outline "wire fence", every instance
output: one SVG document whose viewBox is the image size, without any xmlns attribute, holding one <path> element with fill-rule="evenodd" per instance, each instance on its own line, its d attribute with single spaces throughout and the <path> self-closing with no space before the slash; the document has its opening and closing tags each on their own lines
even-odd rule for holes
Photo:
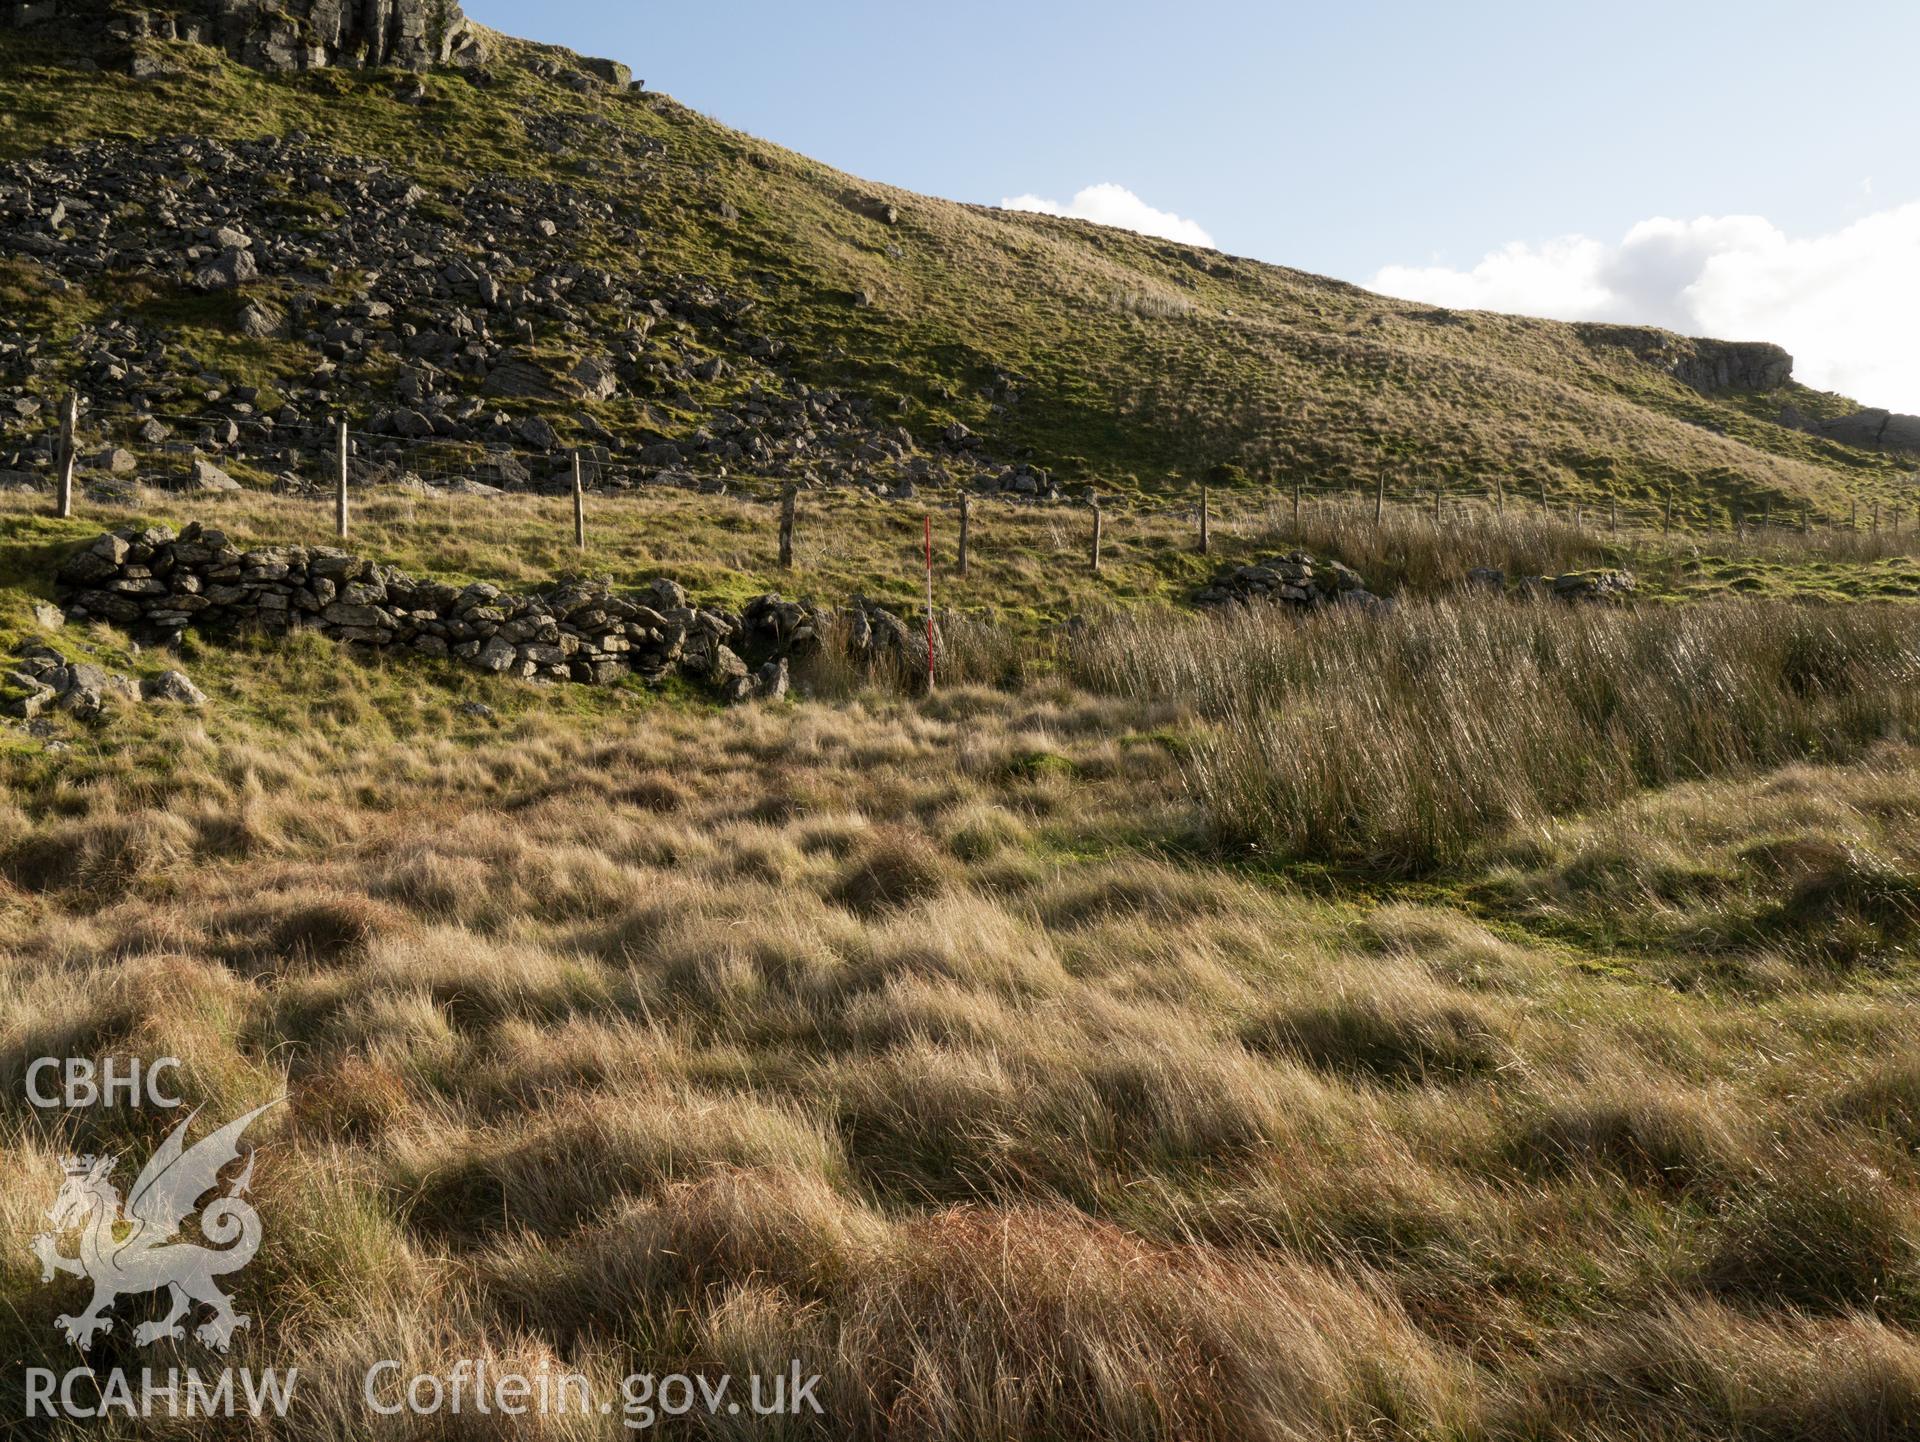
<svg viewBox="0 0 1920 1442">
<path fill-rule="evenodd" d="M 1827 532 L 1902 535 L 1915 508 L 1877 501 L 1818 519 L 1809 503 L 1789 504 L 1767 494 L 1703 505 L 1669 488 L 1664 498 L 1620 497 L 1590 486 L 1564 489 L 1497 476 L 1473 481 L 1419 481 L 1383 473 L 1370 484 L 1304 478 L 1215 485 L 1188 481 L 1172 494 L 1102 491 L 1098 482 L 1075 481 L 1073 498 L 1033 493 L 938 487 L 906 493 L 878 478 L 839 487 L 879 491 L 928 509 L 953 509 L 983 499 L 1092 508 L 1089 562 L 1097 572 L 1110 518 L 1151 517 L 1194 527 L 1196 548 L 1206 552 L 1220 529 L 1295 530 L 1337 508 L 1344 525 L 1424 517 L 1437 526 L 1525 520 L 1545 521 L 1635 544 L 1657 535 L 1785 538 Z M 210 450 L 219 456 L 245 444 L 277 450 L 307 492 L 334 495 L 345 539 L 351 500 L 411 476 L 443 493 L 450 530 L 461 499 L 456 484 L 492 474 L 503 491 L 577 492 L 574 529 L 582 531 L 584 496 L 605 497 L 607 480 L 642 492 L 666 487 L 782 506 L 782 557 L 791 562 L 792 496 L 821 487 L 818 476 L 803 466 L 779 473 L 688 461 L 657 467 L 604 443 L 549 449 L 496 441 L 385 434 L 338 423 L 279 427 L 260 417 L 222 412 L 98 411 L 82 407 L 69 444 L 56 413 L 36 449 L 49 451 L 55 490 L 82 458 L 121 448 L 141 467 L 143 455 L 184 463 Z M 340 466 L 341 435 L 347 441 L 347 466 Z M 170 432 L 156 437 L 149 428 L 156 422 Z"/>
</svg>

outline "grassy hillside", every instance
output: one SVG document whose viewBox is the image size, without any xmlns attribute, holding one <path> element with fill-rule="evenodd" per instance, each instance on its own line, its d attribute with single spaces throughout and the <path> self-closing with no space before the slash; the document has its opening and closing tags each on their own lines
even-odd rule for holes
<svg viewBox="0 0 1920 1442">
<path fill-rule="evenodd" d="M 52 517 L 43 488 L 0 493 L 0 651 L 150 682 L 184 669 L 201 704 L 102 685 L 97 715 L 60 701 L 0 727 L 0 1409 L 7 1436 L 305 1442 L 481 1437 L 960 1442 L 1901 1442 L 1920 1427 L 1920 536 L 1895 466 L 1773 425 L 1784 400 L 1829 415 L 1838 397 L 1697 394 L 1669 372 L 1696 352 L 1676 336 L 1429 311 L 1307 276 L 1067 222 L 989 212 L 866 186 L 651 97 L 567 88 L 525 67 L 555 56 L 499 38 L 489 75 L 264 77 L 180 47 L 175 77 L 137 82 L 0 35 L 0 238 L 0 423 L 0 445 L 44 477 L 45 402 L 66 386 L 145 401 L 164 437 L 96 411 L 84 440 L 130 446 L 126 474 L 86 473 L 76 517 Z M 722 710 L 686 679 L 535 685 L 403 648 L 357 649 L 308 627 L 140 635 L 52 610 L 59 564 L 104 528 L 202 522 L 241 548 L 332 541 L 331 495 L 311 487 L 333 409 L 360 431 L 350 546 L 424 577 L 529 591 L 583 570 L 629 590 L 661 574 L 730 607 L 764 590 L 918 613 L 924 516 L 934 516 L 940 682 L 911 694 L 828 617 L 779 698 Z M 224 1356 L 196 1336 L 138 1338 L 164 1303 L 127 1294 L 83 1355 L 57 1320 L 85 1309 L 88 1285 L 34 1260 L 70 1154 L 115 1154 L 123 1190 L 179 1113 L 28 1105 L 25 1071 L 39 1057 L 174 1058 L 196 1136 L 266 1103 L 246 1172 L 265 1240 L 226 1284 L 249 1323 Z M 118 1374 L 299 1368 L 286 1417 L 55 1420 L 29 1410 L 28 1367 L 75 1374 L 79 1407 Z M 1219 568 L 1299 548 L 1354 568 L 1383 602 L 1197 612 L 1186 601 Z M 579 551 L 567 497 L 425 485 L 474 472 L 533 420 L 605 451 Z M 579 1374 L 564 1412 L 380 1417 L 367 1400 L 370 1367 L 382 1407 L 409 1377 Z M 746 1389 L 793 1366 L 820 1379 L 817 1416 L 665 1415 L 625 1379 L 675 1374 Z M 958 576 L 950 488 L 1022 459 L 1108 493 L 1097 572 L 1087 506 L 976 498 L 969 576 Z M 932 491 L 907 506 L 849 483 L 801 497 L 793 569 L 778 564 L 771 485 L 886 442 L 864 481 L 919 473 Z M 250 227 L 266 269 L 237 289 L 196 289 L 176 255 L 218 219 Z M 510 396 L 410 345 L 465 314 L 536 393 Z M 709 491 L 726 414 L 746 416 L 786 448 Z M 1521 579 L 1623 566 L 1639 578 L 1629 600 L 1575 605 Z M 375 425 L 403 390 L 469 430 L 428 444 Z M 631 448 L 685 449 L 684 483 L 619 487 Z M 225 493 L 166 489 L 197 444 L 246 484 Z M 47 219 L 80 172 L 126 177 L 104 202 Z M 597 353 L 620 354 L 613 388 L 559 384 Z M 1191 485 L 1212 478 L 1212 555 L 1199 554 Z M 138 553 L 126 594 L 189 595 L 176 565 L 154 590 Z M 460 265 L 536 296 L 494 307 Z"/>
<path fill-rule="evenodd" d="M 1840 403 L 1799 393 L 1706 397 L 1669 374 L 1695 344 L 1665 334 L 1444 311 L 1372 295 L 1340 282 L 1083 224 L 958 205 L 861 182 L 702 118 L 661 95 L 569 90 L 524 67 L 537 49 L 499 37 L 484 83 L 456 73 L 428 76 L 422 98 L 394 74 L 333 72 L 271 79 L 191 47 L 169 47 L 181 73 L 152 80 L 74 72 L 45 40 L 0 36 L 0 157 L 29 158 L 51 146 L 183 134 L 240 140 L 303 131 L 317 150 L 387 163 L 455 212 L 478 177 L 527 181 L 608 205 L 556 237 L 534 264 L 580 262 L 618 275 L 717 288 L 780 353 L 764 362 L 737 354 L 737 337 L 692 323 L 667 327 L 671 362 L 730 358 L 730 375 L 548 407 L 563 435 L 583 413 L 612 432 L 688 439 L 757 384 L 786 374 L 869 401 L 874 427 L 904 426 L 929 451 L 953 422 L 971 427 L 994 460 L 1024 459 L 1110 490 L 1184 488 L 1199 479 L 1430 486 L 1482 493 L 1499 483 L 1519 494 L 1656 507 L 1673 491 L 1683 520 L 1774 504 L 1843 516 L 1856 501 L 1894 500 L 1904 488 L 1896 463 L 1782 428 L 1770 420 L 1788 400 L 1813 414 Z M 269 389 L 305 384 L 319 357 L 295 339 L 252 342 L 237 335 L 239 304 L 178 293 L 163 280 L 114 280 L 51 293 L 35 256 L 0 257 L 0 295 L 44 337 L 127 315 L 182 341 L 195 362 Z M 542 329 L 532 348 L 560 369 L 625 323 L 610 312 Z M 300 177 L 286 176 L 279 201 L 320 241 L 353 215 L 330 196 L 302 197 Z M 280 301 L 303 289 L 350 302 L 366 278 L 344 271 L 325 278 L 264 278 L 259 291 Z M 363 367 L 362 417 L 382 378 L 377 342 Z"/>
</svg>

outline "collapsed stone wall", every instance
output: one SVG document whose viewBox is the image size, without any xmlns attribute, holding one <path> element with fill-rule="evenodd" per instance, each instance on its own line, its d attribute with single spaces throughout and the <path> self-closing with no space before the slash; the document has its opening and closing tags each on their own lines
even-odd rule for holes
<svg viewBox="0 0 1920 1442">
<path fill-rule="evenodd" d="M 602 580 L 569 580 L 543 591 L 518 595 L 482 581 L 463 586 L 421 578 L 333 547 L 292 545 L 240 550 L 221 532 L 192 522 L 177 535 L 167 527 L 125 528 L 104 534 L 63 562 L 55 576 L 68 620 L 112 622 L 149 641 L 168 644 L 189 627 L 213 633 L 251 628 L 280 633 L 307 629 L 353 645 L 455 660 L 484 672 L 534 680 L 606 685 L 632 675 L 654 685 L 676 675 L 730 703 L 786 695 L 791 663 L 812 653 L 830 634 L 855 665 L 888 666 L 909 676 L 925 672 L 925 634 L 877 604 L 861 600 L 840 611 L 765 593 L 737 611 L 698 603 L 671 579 L 658 579 L 624 595 Z"/>
<path fill-rule="evenodd" d="M 1305 611 L 1336 605 L 1374 610 L 1392 607 L 1393 601 L 1371 594 L 1359 573 L 1337 561 L 1318 559 L 1302 550 L 1226 566 L 1192 594 L 1195 604 L 1211 608 L 1265 603 Z M 1495 594 L 1574 601 L 1628 601 L 1637 593 L 1637 578 L 1625 570 L 1607 569 L 1572 572 L 1555 577 L 1509 577 L 1501 570 L 1476 566 L 1465 573 L 1464 584 L 1468 589 Z"/>
<path fill-rule="evenodd" d="M 1366 588 L 1362 576 L 1338 561 L 1320 560 L 1301 550 L 1224 567 L 1193 595 L 1196 605 L 1221 606 L 1236 603 L 1267 602 L 1304 609 L 1333 604 L 1369 606 L 1381 604 Z"/>
</svg>

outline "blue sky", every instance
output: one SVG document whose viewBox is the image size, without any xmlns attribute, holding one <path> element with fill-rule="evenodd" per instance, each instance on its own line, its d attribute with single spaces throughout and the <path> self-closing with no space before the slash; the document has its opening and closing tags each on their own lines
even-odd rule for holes
<svg viewBox="0 0 1920 1442">
<path fill-rule="evenodd" d="M 1617 0 L 1609 5 L 1467 0 L 1450 5 L 1373 0 L 1297 5 L 1225 0 L 1150 5 L 1136 0 L 975 0 L 963 5 L 841 0 L 664 5 L 555 0 L 465 0 L 477 21 L 629 62 L 649 83 L 704 112 L 857 174 L 928 193 L 991 204 L 1013 199 L 1213 240 L 1222 249 L 1448 303 L 1651 322 L 1781 340 L 1800 355 L 1802 378 L 1919 412 L 1920 260 L 1920 110 L 1903 73 L 1920 47 L 1920 7 L 1911 0 L 1833 0 L 1819 8 L 1767 0 Z"/>
</svg>

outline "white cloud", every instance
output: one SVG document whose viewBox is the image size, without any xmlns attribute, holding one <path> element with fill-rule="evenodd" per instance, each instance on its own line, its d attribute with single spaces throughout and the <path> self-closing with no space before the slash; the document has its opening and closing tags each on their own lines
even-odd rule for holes
<svg viewBox="0 0 1920 1442">
<path fill-rule="evenodd" d="M 1488 255 L 1470 269 L 1397 266 L 1384 267 L 1369 283 L 1378 292 L 1454 307 L 1504 310 L 1570 320 L 1605 320 L 1658 325 L 1692 335 L 1778 342 L 1795 355 L 1797 378 L 1815 387 L 1842 392 L 1870 405 L 1920 413 L 1920 202 L 1878 212 L 1827 234 L 1793 238 L 1760 216 L 1651 219 L 1632 227 L 1617 244 L 1572 235 L 1538 245 L 1516 242 Z"/>
<path fill-rule="evenodd" d="M 1005 209 L 1079 219 L 1211 249 L 1215 247 L 1212 236 L 1196 222 L 1152 207 L 1130 190 L 1112 182 L 1082 188 L 1067 205 L 1031 194 L 1005 199 L 1000 204 Z"/>
</svg>

